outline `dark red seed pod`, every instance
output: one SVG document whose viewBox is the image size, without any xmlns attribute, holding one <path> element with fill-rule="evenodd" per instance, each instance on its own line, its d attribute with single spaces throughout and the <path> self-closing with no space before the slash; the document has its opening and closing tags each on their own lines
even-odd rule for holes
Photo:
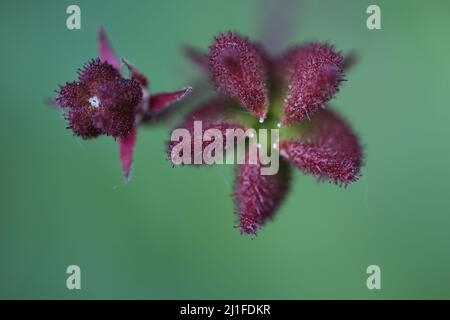
<svg viewBox="0 0 450 320">
<path fill-rule="evenodd" d="M 343 69 L 343 58 L 341 54 L 335 51 L 331 45 L 313 43 L 306 46 L 295 48 L 286 54 L 281 63 L 281 69 L 287 80 L 288 86 L 282 113 L 282 125 L 294 124 L 308 117 L 321 108 L 325 107 L 325 103 L 331 99 L 338 90 L 340 83 L 344 80 Z"/>
<path fill-rule="evenodd" d="M 238 166 L 234 190 L 234 196 L 236 209 L 239 219 L 239 226 L 241 233 L 255 235 L 257 231 L 267 220 L 272 219 L 275 212 L 285 197 L 289 189 L 291 176 L 290 168 L 284 161 L 280 161 L 280 167 L 278 173 L 274 175 L 261 175 L 261 164 L 243 164 Z"/>
<path fill-rule="evenodd" d="M 263 57 L 261 56 L 258 48 L 251 43 L 245 38 L 234 33 L 230 32 L 218 36 L 210 47 L 210 55 L 209 66 L 212 78 L 218 89 L 231 96 L 238 98 L 243 106 L 249 109 L 253 115 L 262 120 L 265 118 L 268 107 L 268 95 L 266 87 L 266 82 L 267 72 Z"/>
<path fill-rule="evenodd" d="M 288 140 L 280 141 L 280 154 L 299 168 L 306 173 L 312 174 L 320 180 L 324 179 L 345 186 L 359 178 L 360 174 L 360 168 L 362 164 L 362 150 L 358 138 L 345 121 L 335 113 L 330 110 L 322 110 L 312 117 L 311 121 L 302 131 L 302 136 L 297 140 Z"/>
</svg>

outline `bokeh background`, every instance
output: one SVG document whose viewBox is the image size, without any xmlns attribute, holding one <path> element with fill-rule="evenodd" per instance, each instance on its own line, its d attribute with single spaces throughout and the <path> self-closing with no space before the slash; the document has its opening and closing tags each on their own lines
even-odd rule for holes
<svg viewBox="0 0 450 320">
<path fill-rule="evenodd" d="M 283 29 L 284 18 L 268 18 L 262 1 L 183 1 L 7 1 L 0 3 L 0 107 L 0 298 L 125 299 L 335 299 L 450 298 L 450 158 L 449 99 L 450 49 L 448 20 L 450 5 L 449 1 L 304 1 L 291 7 L 288 0 L 268 5 L 286 11 L 294 16 L 291 32 L 279 36 L 284 45 L 310 40 L 329 41 L 345 52 L 357 51 L 359 62 L 348 74 L 348 80 L 332 104 L 352 123 L 365 146 L 366 162 L 361 180 L 346 189 L 318 182 L 296 170 L 292 191 L 276 216 L 254 239 L 243 236 L 233 227 L 236 221 L 231 197 L 234 169 L 231 165 L 208 168 L 172 167 L 166 160 L 164 141 L 168 139 L 167 127 L 159 126 L 140 129 L 132 179 L 127 185 L 122 181 L 115 143 L 109 137 L 87 142 L 73 138 L 57 110 L 45 105 L 44 99 L 53 95 L 57 85 L 74 79 L 76 69 L 96 54 L 96 27 L 104 25 L 118 54 L 130 60 L 150 76 L 152 91 L 172 90 L 193 83 L 201 76 L 180 53 L 180 46 L 186 43 L 205 49 L 217 33 L 234 29 L 256 40 L 274 28 Z M 372 32 L 366 28 L 366 7 L 377 3 L 382 9 L 382 30 Z M 66 287 L 66 267 L 71 264 L 80 265 L 82 273 L 82 290 L 69 291 Z M 82 30 L 66 30 L 66 7 L 74 2 L 81 7 Z M 372 264 L 380 265 L 382 273 L 382 290 L 366 289 L 366 267 Z"/>
</svg>

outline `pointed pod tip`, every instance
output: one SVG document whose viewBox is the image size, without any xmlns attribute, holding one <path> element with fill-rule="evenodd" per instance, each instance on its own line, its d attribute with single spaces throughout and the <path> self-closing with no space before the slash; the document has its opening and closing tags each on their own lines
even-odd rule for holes
<svg viewBox="0 0 450 320">
<path fill-rule="evenodd" d="M 172 92 L 168 92 L 158 93 L 150 97 L 150 101 L 149 108 L 150 112 L 158 112 L 179 101 L 186 97 L 192 90 L 192 86 L 188 86 L 176 91 Z"/>
<path fill-rule="evenodd" d="M 100 59 L 112 65 L 116 70 L 120 72 L 120 64 L 118 59 L 115 54 L 113 49 L 109 42 L 108 38 L 104 29 L 101 25 L 97 28 L 97 30 L 98 52 Z"/>
<path fill-rule="evenodd" d="M 118 139 L 119 150 L 120 158 L 121 165 L 123 173 L 123 177 L 126 182 L 129 182 L 131 178 L 131 172 L 133 160 L 133 156 L 136 142 L 136 129 L 133 129 L 127 136 Z"/>
<path fill-rule="evenodd" d="M 209 69 L 211 77 L 217 89 L 230 96 L 236 97 L 245 108 L 249 109 L 254 116 L 260 117 L 266 113 L 269 103 L 266 82 L 268 72 L 266 62 L 257 46 L 244 37 L 233 32 L 217 35 L 214 42 L 210 47 L 209 58 Z"/>
</svg>

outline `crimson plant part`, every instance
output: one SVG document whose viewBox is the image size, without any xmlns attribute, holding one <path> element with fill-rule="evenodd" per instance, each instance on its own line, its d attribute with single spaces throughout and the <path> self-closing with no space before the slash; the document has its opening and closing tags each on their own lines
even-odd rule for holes
<svg viewBox="0 0 450 320">
<path fill-rule="evenodd" d="M 99 58 L 93 59 L 86 63 L 84 67 L 78 70 L 78 81 L 68 82 L 57 91 L 58 95 L 54 101 L 57 105 L 65 111 L 65 118 L 68 122 L 68 128 L 72 130 L 74 135 L 86 140 L 95 138 L 101 135 L 112 136 L 118 142 L 121 163 L 124 177 L 128 179 L 130 175 L 137 134 L 137 128 L 141 125 L 154 121 L 160 112 L 170 113 L 172 110 L 171 105 L 185 97 L 191 90 L 191 86 L 176 91 L 151 94 L 147 77 L 133 65 L 124 59 L 119 59 L 115 54 L 102 27 L 98 29 L 98 44 Z M 121 70 L 121 64 L 125 65 L 130 74 L 129 80 L 123 76 Z"/>
<path fill-rule="evenodd" d="M 201 120 L 209 127 L 221 130 L 225 127 L 251 128 L 258 132 L 260 128 L 272 129 L 280 128 L 280 140 L 274 142 L 274 148 L 278 148 L 281 156 L 279 172 L 272 176 L 261 176 L 261 163 L 252 164 L 248 162 L 238 165 L 233 195 L 241 233 L 254 235 L 266 222 L 272 219 L 290 190 L 291 167 L 297 168 L 307 174 L 311 174 L 321 181 L 329 181 L 339 185 L 345 186 L 359 179 L 363 155 L 359 139 L 350 126 L 338 113 L 330 108 L 328 103 L 338 91 L 345 78 L 344 72 L 354 61 L 354 55 L 345 57 L 330 44 L 323 43 L 309 43 L 291 48 L 281 55 L 274 57 L 269 56 L 261 46 L 233 32 L 217 35 L 207 55 L 195 49 L 187 48 L 187 54 L 202 71 L 206 70 L 218 90 L 217 97 L 211 99 L 189 114 L 179 127 L 186 128 L 193 128 L 193 122 Z M 168 146 L 169 156 L 173 146 L 170 142 Z"/>
</svg>

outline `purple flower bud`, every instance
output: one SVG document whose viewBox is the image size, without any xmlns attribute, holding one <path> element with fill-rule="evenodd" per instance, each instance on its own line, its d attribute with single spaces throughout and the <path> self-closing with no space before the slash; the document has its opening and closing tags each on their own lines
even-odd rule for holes
<svg viewBox="0 0 450 320">
<path fill-rule="evenodd" d="M 187 87 L 181 90 L 151 95 L 149 90 L 147 77 L 129 62 L 116 56 L 104 30 L 101 26 L 98 30 L 98 48 L 99 58 L 91 60 L 78 70 L 78 81 L 69 83 L 61 86 L 57 98 L 48 100 L 49 104 L 58 106 L 66 110 L 65 118 L 69 122 L 68 129 L 72 130 L 75 135 L 85 139 L 91 139 L 103 134 L 114 137 L 118 143 L 124 178 L 129 179 L 137 135 L 137 127 L 145 122 L 157 120 L 155 116 L 159 116 L 163 113 L 169 114 L 173 108 L 167 107 L 183 98 L 191 91 L 191 87 Z M 122 78 L 120 67 L 121 60 L 130 71 L 131 79 Z"/>
<path fill-rule="evenodd" d="M 98 59 L 94 59 L 87 63 L 79 72 L 79 82 L 68 83 L 60 89 L 59 95 L 56 100 L 60 107 L 69 109 L 68 113 L 66 117 L 69 121 L 69 127 L 76 135 L 88 140 L 101 134 L 106 134 L 115 137 L 122 137 L 126 135 L 130 132 L 134 125 L 136 109 L 142 99 L 142 90 L 140 85 L 136 80 L 122 78 L 116 69 L 111 65 L 106 62 L 102 62 Z"/>
</svg>

